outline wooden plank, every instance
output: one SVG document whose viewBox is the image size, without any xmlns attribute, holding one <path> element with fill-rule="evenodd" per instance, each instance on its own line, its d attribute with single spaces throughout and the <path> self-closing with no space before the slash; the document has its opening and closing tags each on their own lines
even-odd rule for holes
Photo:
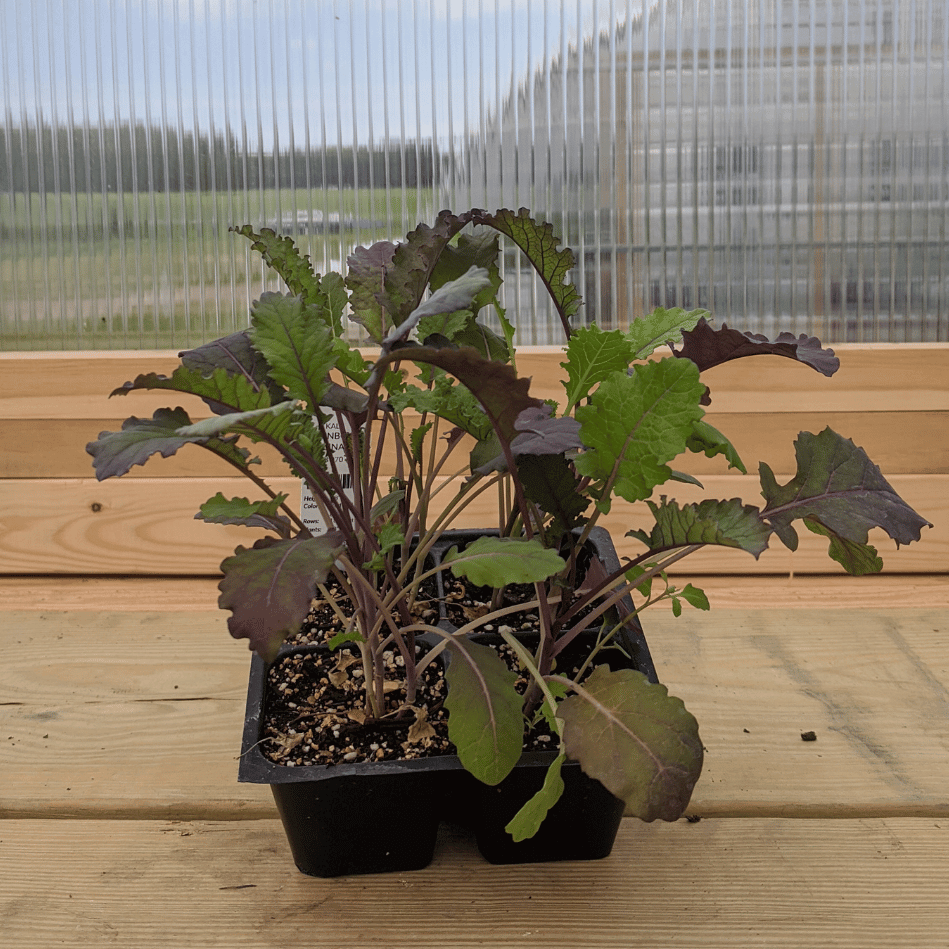
<svg viewBox="0 0 949 949">
<path fill-rule="evenodd" d="M 0 706 L 0 765 L 5 775 L 0 797 L 0 818 L 47 817 L 144 819 L 159 816 L 177 820 L 274 817 L 276 810 L 269 787 L 237 783 L 237 775 L 245 699 L 234 699 L 97 701 L 67 705 Z"/>
<path fill-rule="evenodd" d="M 652 611 L 645 619 L 647 637 L 662 680 L 696 715 L 709 754 L 690 809 L 705 816 L 949 815 L 949 736 L 945 727 L 949 705 L 949 608 L 870 610 L 774 609 L 693 611 L 676 620 L 669 611 Z M 244 645 L 228 638 L 222 612 L 103 612 L 16 611 L 0 614 L 0 697 L 0 773 L 0 816 L 144 816 L 154 813 L 186 819 L 273 813 L 267 790 L 235 783 L 249 657 Z M 816 742 L 802 742 L 801 732 L 814 730 Z"/>
<path fill-rule="evenodd" d="M 193 518 L 201 503 L 220 490 L 226 495 L 253 496 L 253 489 L 243 477 L 210 479 L 114 479 L 100 483 L 90 479 L 0 481 L 0 574 L 215 574 L 222 559 L 230 555 L 238 544 L 251 545 L 262 532 L 237 526 L 208 525 Z M 872 532 L 872 541 L 880 545 L 887 571 L 917 573 L 949 570 L 949 475 L 904 475 L 891 478 L 892 486 L 936 528 L 924 530 L 922 541 L 896 552 L 881 530 Z M 826 557 L 826 541 L 801 529 L 799 549 L 793 555 L 776 541 L 757 561 L 738 551 L 708 548 L 691 557 L 684 569 L 698 573 L 841 573 L 842 569 Z M 706 476 L 704 495 L 691 485 L 674 484 L 669 492 L 683 503 L 707 497 L 743 497 L 749 503 L 760 504 L 760 486 L 756 476 Z M 612 531 L 621 553 L 637 553 L 636 543 L 623 537 L 630 528 L 649 524 L 648 509 L 640 503 L 628 513 L 617 506 L 601 523 Z M 496 521 L 496 501 L 486 492 L 461 515 L 456 527 L 479 527 Z M 299 505 L 299 484 L 293 478 L 271 480 L 273 488 L 287 492 L 293 504 Z"/>
<path fill-rule="evenodd" d="M 881 574 L 858 579 L 847 576 L 806 575 L 784 576 L 701 575 L 688 573 L 675 576 L 676 584 L 681 587 L 690 582 L 704 589 L 715 609 L 745 608 L 774 610 L 792 608 L 839 610 L 901 608 L 949 608 L 949 586 L 944 575 Z M 0 576 L 0 610 L 45 611 L 142 612 L 216 611 L 219 593 L 218 578 L 209 577 L 21 576 Z M 667 601 L 654 605 L 652 611 L 670 609 Z"/>
<path fill-rule="evenodd" d="M 170 375 L 179 363 L 176 349 L 163 351 L 44 352 L 0 353 L 0 416 L 8 418 L 96 417 L 113 417 L 123 411 L 115 405 L 124 406 L 120 398 L 109 400 L 109 392 L 140 374 L 152 372 Z M 166 392 L 140 392 L 133 397 L 143 406 L 155 399 L 154 408 L 164 405 L 173 394 Z M 133 409 L 129 400 L 129 413 L 142 414 L 146 409 Z"/>
<path fill-rule="evenodd" d="M 259 530 L 225 525 L 208 525 L 193 518 L 201 503 L 220 489 L 237 496 L 248 496 L 245 478 L 226 479 L 114 480 L 102 483 L 91 480 L 7 481 L 0 484 L 0 573 L 114 573 L 117 567 L 127 574 L 215 574 L 220 561 L 239 544 L 250 546 L 263 533 Z M 299 483 L 288 478 L 275 482 L 275 487 L 299 491 Z"/>
<path fill-rule="evenodd" d="M 245 645 L 228 637 L 224 612 L 123 613 L 91 612 L 4 613 L 0 641 L 17 656 L 15 673 L 6 664 L 0 673 L 0 769 L 6 776 L 0 788 L 0 816 L 77 815 L 152 816 L 157 813 L 178 819 L 274 815 L 274 804 L 269 788 L 236 783 L 250 655 Z"/>
<path fill-rule="evenodd" d="M 857 411 L 844 413 L 804 412 L 768 414 L 722 413 L 713 408 L 706 416 L 706 421 L 720 430 L 733 444 L 750 472 L 757 472 L 759 462 L 765 461 L 773 470 L 796 471 L 794 443 L 800 432 L 819 433 L 827 426 L 862 447 L 888 478 L 900 474 L 949 473 L 949 412 L 885 412 Z M 721 458 L 708 459 L 689 456 L 682 457 L 682 469 L 699 477 L 712 473 L 726 473 L 727 469 Z"/>
<path fill-rule="evenodd" d="M 279 822 L 177 823 L 162 821 L 7 821 L 0 825 L 0 906 L 4 907 L 0 946 L 190 947 L 393 947 L 406 945 L 446 949 L 536 947 L 547 949 L 626 949 L 630 946 L 775 949 L 935 949 L 946 946 L 949 929 L 949 825 L 944 819 L 840 821 L 712 820 L 646 825 L 625 821 L 612 856 L 603 861 L 499 867 L 484 863 L 460 831 L 442 833 L 432 866 L 416 872 L 321 880 L 300 875 L 292 865 Z"/>
<path fill-rule="evenodd" d="M 716 411 L 747 411 L 749 402 L 765 399 L 766 411 L 848 411 L 864 409 L 874 411 L 899 408 L 904 410 L 944 408 L 949 391 L 949 343 L 930 344 L 843 344 L 832 347 L 840 359 L 840 370 L 832 377 L 824 377 L 787 359 L 762 357 L 753 361 L 737 360 L 715 367 L 704 375 L 712 393 L 712 404 Z"/>
<path fill-rule="evenodd" d="M 949 666 L 946 648 L 949 637 L 949 613 L 943 609 L 826 612 L 822 610 L 714 610 L 710 613 L 676 619 L 669 613 L 651 615 L 647 622 L 648 637 L 661 679 L 696 714 L 708 754 L 694 800 L 696 813 L 801 816 L 812 814 L 859 814 L 877 807 L 932 807 L 949 814 L 949 790 L 941 777 L 932 782 L 930 776 L 949 771 L 949 736 L 944 725 L 949 707 Z M 802 741 L 802 732 L 815 731 L 815 742 Z"/>
<path fill-rule="evenodd" d="M 36 479 L 87 478 L 94 477 L 93 460 L 86 450 L 86 445 L 96 439 L 102 431 L 120 431 L 124 418 L 115 417 L 94 420 L 70 418 L 36 419 L 0 419 L 0 438 L 7 447 L 0 459 L 0 479 Z M 131 478 L 224 477 L 234 475 L 234 468 L 211 452 L 196 445 L 188 445 L 169 458 L 154 457 L 145 466 L 136 466 L 124 477 Z M 268 445 L 247 447 L 263 462 L 255 472 L 265 477 L 286 475 L 288 468 Z M 129 413 L 147 417 L 152 413 L 135 411 Z M 177 406 L 181 401 L 171 401 Z"/>
<path fill-rule="evenodd" d="M 772 357 L 726 363 L 709 371 L 707 382 L 713 390 L 715 411 L 745 412 L 750 401 L 761 411 L 946 410 L 949 406 L 949 343 L 922 344 L 853 344 L 834 346 L 842 368 L 830 379 L 787 359 Z M 108 392 L 141 373 L 156 372 L 169 375 L 178 363 L 176 351 L 148 352 L 0 353 L 0 418 L 116 418 L 128 407 L 127 414 L 150 414 L 155 408 L 167 405 L 174 395 L 166 392 L 136 392 L 125 400 L 108 398 Z M 540 398 L 563 399 L 561 347 L 524 347 L 518 354 L 518 373 L 533 378 L 532 392 Z"/>
<path fill-rule="evenodd" d="M 21 610 L 50 611 L 102 611 L 105 607 L 111 612 L 151 612 L 214 611 L 217 607 L 219 578 L 201 577 L 184 578 L 159 576 L 141 577 L 33 576 L 0 576 L 0 611 Z M 914 590 L 940 589 L 945 585 L 940 578 L 914 578 Z M 887 577 L 889 583 L 895 579 Z"/>
<path fill-rule="evenodd" d="M 754 413 L 722 413 L 714 406 L 705 419 L 729 437 L 751 472 L 764 460 L 774 469 L 795 470 L 794 440 L 801 431 L 819 432 L 828 426 L 862 446 L 888 477 L 897 474 L 949 473 L 949 411 L 882 411 Z M 87 478 L 92 476 L 92 459 L 84 447 L 103 431 L 119 431 L 124 419 L 117 416 L 93 420 L 70 417 L 46 419 L 0 419 L 0 443 L 8 446 L 0 460 L 0 478 Z M 226 462 L 198 446 L 187 446 L 169 459 L 153 458 L 146 465 L 133 468 L 127 477 L 152 478 L 226 476 L 234 471 Z M 677 462 L 679 468 L 699 477 L 728 472 L 724 459 L 687 454 Z M 286 474 L 286 467 L 270 447 L 248 445 L 249 450 L 261 457 L 264 464 L 256 471 L 266 478 Z M 384 473 L 394 471 L 394 454 L 389 451 L 383 465 Z M 464 459 L 466 448 L 458 447 L 458 457 Z"/>
</svg>

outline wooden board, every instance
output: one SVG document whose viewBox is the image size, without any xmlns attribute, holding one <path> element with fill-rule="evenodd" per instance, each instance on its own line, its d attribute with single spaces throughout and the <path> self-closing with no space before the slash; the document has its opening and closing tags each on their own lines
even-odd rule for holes
<svg viewBox="0 0 949 949">
<path fill-rule="evenodd" d="M 714 394 L 707 419 L 730 436 L 751 466 L 764 459 L 775 468 L 792 464 L 791 442 L 800 430 L 820 431 L 827 424 L 863 446 L 887 473 L 949 473 L 949 344 L 841 347 L 842 368 L 831 380 L 786 359 L 774 358 L 726 363 L 707 373 Z M 169 392 L 136 392 L 126 397 L 107 398 L 111 389 L 141 372 L 171 373 L 178 360 L 173 352 L 150 353 L 38 354 L 0 354 L 0 438 L 7 449 L 0 460 L 0 478 L 88 478 L 92 463 L 84 447 L 104 430 L 117 430 L 126 416 L 148 417 L 158 407 L 184 404 L 196 420 L 208 414 L 201 401 Z M 519 356 L 519 372 L 532 378 L 532 392 L 541 398 L 563 400 L 560 348 L 530 346 Z M 170 459 L 134 468 L 129 477 L 213 476 L 228 472 L 226 465 L 208 453 L 191 448 Z M 689 459 L 696 475 L 724 471 L 720 459 Z M 264 456 L 263 474 L 283 471 L 278 460 Z"/>
<path fill-rule="evenodd" d="M 245 645 L 228 637 L 224 611 L 152 614 L 97 612 L 4 613 L 0 642 L 18 658 L 0 671 L 0 770 L 6 775 L 0 786 L 0 816 L 113 814 L 128 817 L 159 813 L 179 819 L 217 817 L 231 818 L 247 813 L 272 817 L 275 808 L 268 788 L 236 783 L 250 655 Z"/>
<path fill-rule="evenodd" d="M 175 353 L 0 353 L 0 438 L 7 447 L 0 458 L 0 574 L 195 574 L 211 574 L 237 544 L 252 542 L 256 533 L 235 527 L 210 529 L 192 519 L 198 504 L 219 490 L 243 496 L 253 492 L 239 480 L 230 481 L 228 465 L 196 448 L 133 470 L 130 479 L 96 484 L 84 446 L 102 430 L 118 428 L 125 413 L 148 416 L 156 406 L 179 403 L 172 392 L 134 393 L 131 397 L 107 399 L 109 389 L 143 371 L 170 373 L 178 360 Z M 709 419 L 731 437 L 750 465 L 765 459 L 785 480 L 793 470 L 792 440 L 797 431 L 832 425 L 864 446 L 904 496 L 937 526 L 921 543 L 888 560 L 888 569 L 906 572 L 949 571 L 949 344 L 839 346 L 842 369 L 832 380 L 778 357 L 720 365 L 708 374 L 714 393 Z M 824 558 L 820 541 L 808 535 L 797 558 L 776 547 L 756 562 L 730 552 L 706 550 L 690 561 L 688 570 L 714 573 L 781 573 L 838 570 Z M 710 495 L 758 500 L 756 480 L 726 473 L 722 459 L 691 458 L 691 471 L 707 483 Z M 538 396 L 560 398 L 560 348 L 528 348 L 520 354 L 519 371 L 533 377 Z M 460 523 L 477 527 L 494 513 L 486 498 Z M 282 477 L 286 469 L 279 460 L 263 451 L 262 474 Z M 633 524 L 615 513 L 606 521 L 619 539 Z M 282 482 L 296 499 L 298 486 L 290 479 Z M 688 489 L 676 489 L 676 498 L 693 500 Z"/>
<path fill-rule="evenodd" d="M 715 609 L 740 608 L 849 610 L 912 607 L 949 609 L 949 583 L 944 576 L 883 573 L 858 579 L 847 576 L 798 575 L 794 576 L 734 576 L 683 574 L 676 575 L 676 582 L 680 587 L 690 582 L 704 589 Z M 101 612 L 106 604 L 109 612 L 159 612 L 216 611 L 219 593 L 217 577 L 180 577 L 0 576 L 0 610 Z M 670 609 L 668 601 L 653 606 L 652 611 Z"/>
<path fill-rule="evenodd" d="M 802 410 L 801 399 L 808 403 L 804 411 L 824 411 L 949 409 L 949 343 L 919 344 L 844 344 L 833 347 L 842 364 L 835 376 L 827 378 L 791 360 L 775 357 L 736 361 L 720 365 L 707 373 L 716 411 L 748 411 L 749 402 L 764 412 Z M 0 418 L 111 418 L 128 414 L 149 414 L 175 396 L 167 392 L 135 392 L 128 396 L 109 399 L 109 392 L 142 373 L 170 374 L 179 363 L 176 351 L 153 351 L 0 353 Z M 532 379 L 532 392 L 540 398 L 562 399 L 563 355 L 561 347 L 524 347 L 518 354 L 518 373 Z"/>
<path fill-rule="evenodd" d="M 254 496 L 253 485 L 240 478 L 115 479 L 100 483 L 90 479 L 0 481 L 0 574 L 217 574 L 220 562 L 240 544 L 250 546 L 263 532 L 238 526 L 208 525 L 193 518 L 201 503 L 221 490 L 227 496 Z M 917 573 L 949 570 L 949 476 L 902 475 L 891 478 L 894 488 L 936 527 L 924 530 L 922 541 L 896 551 L 881 530 L 872 532 L 888 571 Z M 843 569 L 826 557 L 826 541 L 801 528 L 799 549 L 793 555 L 775 539 L 758 561 L 739 551 L 711 548 L 695 553 L 680 569 L 702 573 L 841 573 Z M 704 477 L 706 496 L 690 485 L 673 485 L 669 493 L 684 503 L 704 497 L 742 497 L 747 503 L 760 504 L 760 486 L 756 476 L 723 476 Z M 628 530 L 650 524 L 646 504 L 638 504 L 628 517 L 618 504 L 601 523 L 612 532 L 621 553 L 634 554 L 642 548 L 623 537 Z M 497 520 L 495 496 L 485 493 L 464 512 L 456 527 L 479 527 Z M 299 481 L 288 478 L 273 480 L 273 488 L 287 492 L 293 504 L 299 505 Z"/>
<path fill-rule="evenodd" d="M 423 871 L 323 880 L 306 877 L 293 868 L 278 820 L 182 824 L 164 821 L 7 821 L 0 823 L 0 946 L 124 947 L 262 947 L 443 947 L 447 949 L 530 947 L 578 949 L 783 947 L 787 949 L 945 949 L 949 942 L 949 820 L 929 818 L 843 821 L 713 820 L 646 825 L 626 820 L 612 856 L 601 862 L 499 867 L 483 863 L 469 839 L 448 831 L 441 836 L 433 864 Z"/>
<path fill-rule="evenodd" d="M 661 680 L 696 714 L 707 751 L 704 770 L 693 799 L 697 813 L 726 815 L 767 814 L 786 816 L 825 815 L 932 811 L 949 814 L 949 730 L 945 726 L 949 700 L 949 611 L 904 609 L 890 611 L 724 610 L 674 619 L 668 612 L 647 618 L 647 635 Z M 818 740 L 805 743 L 800 735 L 813 730 Z"/>
<path fill-rule="evenodd" d="M 882 411 L 755 413 L 725 413 L 714 410 L 708 412 L 705 419 L 729 438 L 750 471 L 756 471 L 759 461 L 766 461 L 774 470 L 795 471 L 794 441 L 801 431 L 819 432 L 828 426 L 861 446 L 888 477 L 901 474 L 949 474 L 949 411 Z M 0 442 L 8 447 L 0 460 L 0 479 L 43 478 L 88 478 L 93 476 L 92 459 L 84 447 L 103 431 L 120 431 L 125 416 L 93 420 L 68 418 L 40 419 L 0 419 Z M 212 453 L 190 444 L 168 459 L 154 457 L 145 466 L 136 466 L 124 478 L 221 477 L 233 473 L 233 468 Z M 681 458 L 676 467 L 696 476 L 728 473 L 724 458 L 689 454 Z M 266 478 L 285 474 L 287 469 L 275 451 L 247 445 L 264 462 L 256 472 Z M 389 452 L 383 465 L 383 474 L 395 471 L 394 452 Z M 166 400 L 166 405 L 180 405 L 180 400 Z M 457 448 L 461 460 L 468 448 Z"/>
<path fill-rule="evenodd" d="M 737 816 L 851 815 L 949 813 L 949 609 L 779 610 L 766 609 L 689 612 L 677 620 L 667 611 L 653 611 L 645 620 L 648 640 L 662 680 L 697 716 L 708 755 L 691 807 L 697 814 Z M 227 636 L 222 612 L 85 612 L 20 611 L 1 614 L 0 717 L 0 816 L 141 816 L 153 810 L 179 819 L 273 813 L 268 791 L 235 783 L 248 663 L 246 647 Z M 816 742 L 802 742 L 802 731 L 816 731 Z"/>
</svg>

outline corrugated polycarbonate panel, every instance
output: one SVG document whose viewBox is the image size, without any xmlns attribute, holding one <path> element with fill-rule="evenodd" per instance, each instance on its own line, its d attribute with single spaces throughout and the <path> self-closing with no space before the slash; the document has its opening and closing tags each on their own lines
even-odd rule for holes
<svg viewBox="0 0 949 949">
<path fill-rule="evenodd" d="M 620 0 L 23 0 L 0 0 L 0 72 L 5 92 L 0 141 L 0 346 L 6 349 L 182 348 L 246 326 L 249 302 L 275 284 L 229 225 L 269 226 L 296 237 L 320 271 L 343 268 L 353 246 L 402 235 L 443 208 L 526 206 L 552 222 L 579 259 L 575 277 L 585 301 L 581 319 L 619 327 L 656 306 L 703 307 L 731 325 L 762 332 L 814 332 L 828 340 L 949 340 L 949 107 L 949 0 L 689 0 L 643 3 Z M 530 273 L 511 252 L 504 257 L 507 313 L 515 315 L 522 343 L 559 343 L 559 327 Z"/>
</svg>

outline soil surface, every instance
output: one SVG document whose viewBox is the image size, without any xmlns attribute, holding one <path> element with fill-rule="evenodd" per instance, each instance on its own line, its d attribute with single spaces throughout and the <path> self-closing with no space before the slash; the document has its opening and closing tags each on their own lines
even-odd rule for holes
<svg viewBox="0 0 949 949">
<path fill-rule="evenodd" d="M 406 705 L 404 658 L 395 649 L 384 652 L 386 713 L 380 721 L 365 721 L 365 675 L 357 645 L 347 642 L 335 650 L 292 654 L 281 659 L 269 670 L 261 751 L 273 762 L 291 766 L 317 765 L 419 758 L 456 753 L 448 737 L 448 714 L 443 704 L 447 689 L 441 664 L 435 661 L 421 673 L 414 706 Z M 488 611 L 493 590 L 452 581 L 445 601 L 450 621 L 459 627 Z M 345 629 L 341 617 L 325 603 L 316 602 L 300 632 L 289 640 L 294 647 L 324 644 Z M 543 720 L 526 729 L 524 750 L 555 750 L 558 743 Z M 527 611 L 504 617 L 507 631 L 537 631 L 537 614 Z M 438 618 L 436 600 L 421 600 L 417 613 L 421 621 L 434 624 Z M 500 646 L 498 652 L 513 669 L 518 670 L 517 659 L 508 646 Z M 533 587 L 525 586 L 523 590 L 512 590 L 509 595 L 533 598 Z M 529 684 L 527 676 L 520 676 L 516 687 L 523 693 Z M 481 628 L 486 632 L 496 631 L 494 626 Z M 423 646 L 415 646 L 421 656 Z"/>
<path fill-rule="evenodd" d="M 441 665 L 434 662 L 422 672 L 414 707 L 405 706 L 404 657 L 388 650 L 384 655 L 386 667 L 386 717 L 375 723 L 365 723 L 365 694 L 364 673 L 358 649 L 346 645 L 333 652 L 306 653 L 287 656 L 269 670 L 263 752 L 273 761 L 287 765 L 330 764 L 355 761 L 408 759 L 454 752 L 447 736 L 447 712 L 443 707 L 446 685 Z"/>
<path fill-rule="evenodd" d="M 338 648 L 287 655 L 269 670 L 261 750 L 271 761 L 288 766 L 322 765 L 367 761 L 421 758 L 456 753 L 448 737 L 448 714 L 444 704 L 447 687 L 440 662 L 434 662 L 420 675 L 415 703 L 406 704 L 404 660 L 396 648 L 385 652 L 385 712 L 380 720 L 366 722 L 365 674 L 357 645 L 346 642 Z M 494 589 L 476 586 L 446 575 L 445 611 L 448 622 L 459 628 L 491 611 Z M 300 631 L 289 640 L 290 646 L 324 645 L 345 630 L 343 618 L 350 605 L 342 598 L 337 612 L 324 602 L 317 600 Z M 477 632 L 537 632 L 538 614 L 529 609 L 505 615 L 497 625 L 485 624 Z M 556 750 L 558 743 L 543 719 L 525 728 L 525 750 Z M 435 625 L 439 619 L 437 592 L 433 585 L 422 593 L 413 613 L 420 622 Z M 513 585 L 505 590 L 504 606 L 534 599 L 533 585 Z M 497 650 L 513 670 L 520 671 L 513 651 L 504 644 Z M 523 674 L 516 685 L 523 694 L 530 682 Z M 420 657 L 424 646 L 418 645 L 415 650 Z M 566 668 L 568 676 L 577 670 Z"/>
</svg>

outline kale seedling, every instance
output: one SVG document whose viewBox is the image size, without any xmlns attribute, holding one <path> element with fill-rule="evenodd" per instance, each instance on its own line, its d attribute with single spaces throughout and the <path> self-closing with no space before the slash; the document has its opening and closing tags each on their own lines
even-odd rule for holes
<svg viewBox="0 0 949 949">
<path fill-rule="evenodd" d="M 303 622 L 316 595 L 324 597 L 344 620 L 344 630 L 328 644 L 356 643 L 367 687 L 361 715 L 369 722 L 386 716 L 383 651 L 396 648 L 404 659 L 407 698 L 398 715 L 417 722 L 416 687 L 421 669 L 449 649 L 449 734 L 465 767 L 489 785 L 502 781 L 521 756 L 526 723 L 542 714 L 554 732 L 560 748 L 543 788 L 508 825 L 516 840 L 533 834 L 561 792 L 560 767 L 569 756 L 645 820 L 681 817 L 702 767 L 702 747 L 694 717 L 661 685 L 630 669 L 613 671 L 596 662 L 627 619 L 615 607 L 631 594 L 637 611 L 663 598 L 707 609 L 705 594 L 690 585 L 679 591 L 666 578 L 670 565 L 707 545 L 729 546 L 759 557 L 774 536 L 793 550 L 798 544 L 794 521 L 829 539 L 829 554 L 853 575 L 878 571 L 882 562 L 868 542 L 868 529 L 881 526 L 899 545 L 918 540 L 926 521 L 901 500 L 861 448 L 830 430 L 798 436 L 796 476 L 782 486 L 765 463 L 759 466 L 763 505 L 712 499 L 684 505 L 654 491 L 668 482 L 697 482 L 670 465 L 682 453 L 722 454 L 733 468 L 746 471 L 732 444 L 703 419 L 711 394 L 699 374 L 727 360 L 758 355 L 782 355 L 830 376 L 840 364 L 816 339 L 782 334 L 774 341 L 710 324 L 704 311 L 658 310 L 623 331 L 575 325 L 582 301 L 568 278 L 574 256 L 524 210 L 473 211 L 417 227 L 404 241 L 356 248 L 345 275 L 318 276 L 288 238 L 239 229 L 287 284 L 287 293 L 264 293 L 251 309 L 251 328 L 180 354 L 181 364 L 170 376 L 143 374 L 115 390 L 164 389 L 201 398 L 212 415 L 195 422 L 183 408 L 159 409 L 151 419 L 132 418 L 88 446 L 99 479 L 123 475 L 155 454 L 167 457 L 191 443 L 222 457 L 256 487 L 258 499 L 212 497 L 196 515 L 206 521 L 264 528 L 268 534 L 223 561 L 220 606 L 230 612 L 229 629 L 269 661 Z M 516 368 L 515 330 L 500 304 L 499 233 L 520 249 L 542 280 L 564 329 L 565 393 L 558 407 L 535 398 Z M 428 622 L 417 606 L 423 584 L 441 570 L 496 589 L 493 608 L 456 631 Z M 590 533 L 613 507 L 647 501 L 653 523 L 628 530 L 643 550 L 611 572 L 587 552 Z M 270 446 L 305 485 L 329 530 L 312 534 L 287 499 L 258 474 L 248 444 Z M 536 610 L 541 631 L 536 649 L 509 631 L 501 632 L 533 682 L 524 697 L 514 690 L 515 675 L 493 649 L 468 637 L 487 625 L 498 629 L 514 608 Z M 432 565 L 427 556 L 467 507 L 487 491 L 499 498 L 496 530 Z M 591 627 L 599 632 L 580 673 L 571 678 L 557 668 L 557 657 Z M 512 583 L 533 585 L 534 598 L 518 607 L 504 607 L 499 592 Z M 371 358 L 349 343 L 346 327 L 355 322 L 375 347 Z M 416 636 L 433 635 L 438 645 L 417 658 Z"/>
</svg>

